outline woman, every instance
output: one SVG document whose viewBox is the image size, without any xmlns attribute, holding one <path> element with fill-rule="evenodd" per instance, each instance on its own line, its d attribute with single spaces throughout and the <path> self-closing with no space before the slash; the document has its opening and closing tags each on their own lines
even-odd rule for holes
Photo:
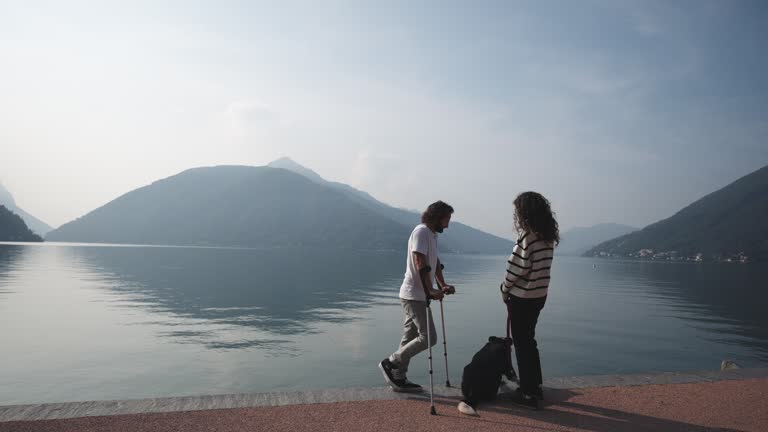
<svg viewBox="0 0 768 432">
<path fill-rule="evenodd" d="M 558 224 L 551 209 L 549 201 L 537 192 L 524 192 L 515 199 L 515 227 L 519 234 L 519 238 L 508 261 L 505 278 L 500 287 L 503 300 L 506 304 L 511 321 L 511 331 L 518 364 L 520 386 L 512 397 L 513 402 L 535 409 L 540 408 L 543 400 L 542 377 L 539 353 L 535 336 L 535 329 L 540 312 L 544 306 L 547 296 L 554 250 L 560 239 Z"/>
</svg>

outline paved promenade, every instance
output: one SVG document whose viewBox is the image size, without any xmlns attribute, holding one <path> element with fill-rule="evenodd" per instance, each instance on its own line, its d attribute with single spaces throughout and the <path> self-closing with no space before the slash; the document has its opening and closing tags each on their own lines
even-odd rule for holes
<svg viewBox="0 0 768 432">
<path fill-rule="evenodd" d="M 464 417 L 455 410 L 459 395 L 455 389 L 440 388 L 437 403 L 438 416 L 429 416 L 429 402 L 422 396 L 408 396 L 396 394 L 384 388 L 231 395 L 10 406 L 0 407 L 0 432 L 51 431 L 191 431 L 292 431 L 301 430 L 336 431 L 566 431 L 768 431 L 768 369 L 739 369 L 734 371 L 564 378 L 546 381 L 548 403 L 544 410 L 536 412 L 514 406 L 503 400 L 480 407 L 480 418 Z"/>
</svg>

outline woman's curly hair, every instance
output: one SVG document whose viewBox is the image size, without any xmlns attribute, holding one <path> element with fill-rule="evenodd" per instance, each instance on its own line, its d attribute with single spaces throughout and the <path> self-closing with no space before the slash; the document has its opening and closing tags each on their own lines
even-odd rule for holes
<svg viewBox="0 0 768 432">
<path fill-rule="evenodd" d="M 515 225 L 518 230 L 532 232 L 544 241 L 553 242 L 556 246 L 560 241 L 559 226 L 554 213 L 552 212 L 550 203 L 545 197 L 538 193 L 534 192 L 525 192 L 518 195 L 514 202 L 515 210 Z"/>
</svg>

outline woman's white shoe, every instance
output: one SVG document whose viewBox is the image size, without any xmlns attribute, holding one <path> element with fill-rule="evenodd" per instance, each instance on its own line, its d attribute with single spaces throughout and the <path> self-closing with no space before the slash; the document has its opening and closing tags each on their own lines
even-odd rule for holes
<svg viewBox="0 0 768 432">
<path fill-rule="evenodd" d="M 468 404 L 463 401 L 461 401 L 458 405 L 458 411 L 462 414 L 472 416 L 478 416 L 478 414 L 476 410 Z"/>
</svg>

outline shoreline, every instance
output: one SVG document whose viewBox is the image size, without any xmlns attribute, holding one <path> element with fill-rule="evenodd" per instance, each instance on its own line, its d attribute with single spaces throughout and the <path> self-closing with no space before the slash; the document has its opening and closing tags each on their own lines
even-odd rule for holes
<svg viewBox="0 0 768 432">
<path fill-rule="evenodd" d="M 393 393 L 388 387 L 370 388 L 355 388 L 243 394 L 208 395 L 138 399 L 50 403 L 0 406 L 0 422 L 17 422 L 125 415 L 134 414 L 171 413 L 175 412 L 268 407 L 374 401 L 405 400 L 428 401 L 428 393 L 416 394 Z M 768 378 L 768 368 L 747 368 L 731 370 L 653 373 L 647 374 L 580 376 L 546 379 L 544 385 L 547 390 L 559 390 L 660 385 L 690 384 Z M 442 399 L 457 400 L 461 398 L 460 389 L 453 387 L 435 386 L 435 396 Z M 508 387 L 502 391 L 512 390 Z"/>
</svg>

